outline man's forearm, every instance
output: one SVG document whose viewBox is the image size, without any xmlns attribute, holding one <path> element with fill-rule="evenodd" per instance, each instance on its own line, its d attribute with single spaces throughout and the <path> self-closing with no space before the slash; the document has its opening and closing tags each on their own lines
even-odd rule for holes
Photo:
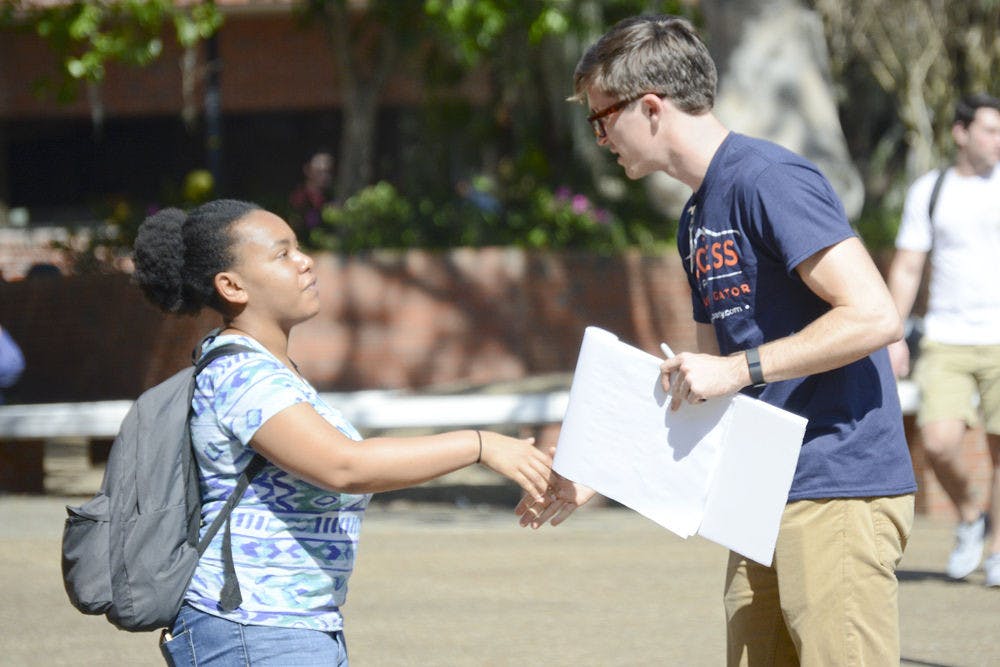
<svg viewBox="0 0 1000 667">
<path fill-rule="evenodd" d="M 926 257 L 926 253 L 906 250 L 898 250 L 895 255 L 888 271 L 887 284 L 892 299 L 900 315 L 904 319 L 910 315 L 918 293 Z"/>
<path fill-rule="evenodd" d="M 844 306 L 834 308 L 800 331 L 790 336 L 770 342 L 758 348 L 764 379 L 769 382 L 811 375 L 842 367 L 864 357 L 898 339 L 902 334 L 899 317 L 893 312 L 880 317 L 867 312 Z"/>
</svg>

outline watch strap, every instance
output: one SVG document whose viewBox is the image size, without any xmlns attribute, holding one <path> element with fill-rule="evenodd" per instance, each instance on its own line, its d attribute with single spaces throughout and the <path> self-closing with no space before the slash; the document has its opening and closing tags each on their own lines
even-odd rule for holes
<svg viewBox="0 0 1000 667">
<path fill-rule="evenodd" d="M 766 383 L 763 373 L 759 353 L 759 349 L 755 347 L 746 350 L 745 354 L 752 386 L 757 387 L 763 387 Z"/>
</svg>

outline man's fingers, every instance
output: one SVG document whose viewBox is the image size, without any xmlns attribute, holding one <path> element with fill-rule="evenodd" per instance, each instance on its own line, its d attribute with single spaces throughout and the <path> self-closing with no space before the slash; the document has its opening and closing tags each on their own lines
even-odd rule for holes
<svg viewBox="0 0 1000 667">
<path fill-rule="evenodd" d="M 550 522 L 552 526 L 557 526 L 567 519 L 573 512 L 577 506 L 575 503 L 564 503 L 560 509 L 557 515 L 552 518 Z"/>
<path fill-rule="evenodd" d="M 531 521 L 531 526 L 536 529 L 542 526 L 564 506 L 564 503 L 560 501 L 556 501 L 548 504 L 540 513 L 540 514 Z"/>
</svg>

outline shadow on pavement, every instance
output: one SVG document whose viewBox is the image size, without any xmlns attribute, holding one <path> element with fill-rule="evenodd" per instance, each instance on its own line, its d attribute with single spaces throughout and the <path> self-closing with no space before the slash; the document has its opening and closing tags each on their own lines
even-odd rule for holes
<svg viewBox="0 0 1000 667">
<path fill-rule="evenodd" d="M 905 570 L 901 569 L 897 571 L 897 579 L 902 582 L 938 581 L 960 585 L 971 585 L 970 582 L 962 580 L 955 580 L 948 577 L 946 573 L 940 571 L 918 570 Z"/>
</svg>

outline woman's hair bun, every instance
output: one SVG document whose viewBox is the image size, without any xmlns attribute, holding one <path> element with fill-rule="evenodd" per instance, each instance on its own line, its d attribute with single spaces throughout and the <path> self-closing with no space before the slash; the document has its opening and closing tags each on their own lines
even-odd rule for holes
<svg viewBox="0 0 1000 667">
<path fill-rule="evenodd" d="M 171 313 L 194 313 L 200 309 L 201 304 L 186 304 L 184 297 L 184 245 L 182 229 L 187 215 L 178 208 L 165 208 L 150 216 L 140 225 L 134 246 L 133 260 L 135 265 L 134 278 L 148 299 L 163 311 Z"/>
</svg>

